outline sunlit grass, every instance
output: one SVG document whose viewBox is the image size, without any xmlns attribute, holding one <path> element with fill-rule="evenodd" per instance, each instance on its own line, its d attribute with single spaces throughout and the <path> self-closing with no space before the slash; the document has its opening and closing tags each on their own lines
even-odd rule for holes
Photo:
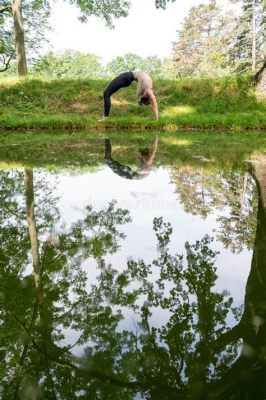
<svg viewBox="0 0 266 400">
<path fill-rule="evenodd" d="M 188 114 L 195 113 L 195 107 L 191 107 L 191 106 L 186 105 L 184 106 L 170 106 L 164 109 L 161 114 L 162 117 L 174 117 L 182 115 L 186 115 Z"/>
<path fill-rule="evenodd" d="M 170 137 L 166 136 L 168 137 L 164 137 L 160 139 L 166 144 L 181 146 L 188 146 L 192 144 L 192 140 L 187 139 L 183 139 L 176 137 Z"/>
<path fill-rule="evenodd" d="M 150 129 L 159 130 L 205 129 L 228 129 L 236 131 L 246 129 L 266 129 L 266 100 L 262 98 L 258 100 L 251 85 L 249 77 L 233 77 L 220 79 L 158 80 L 154 82 L 154 88 L 158 103 L 160 117 L 158 121 L 154 120 L 150 107 L 137 105 L 136 86 L 134 82 L 130 87 L 122 89 L 112 97 L 112 105 L 110 117 L 104 124 L 99 124 L 98 119 L 103 115 L 103 91 L 109 82 L 105 80 L 95 80 L 53 79 L 33 77 L 19 78 L 5 78 L 0 77 L 1 106 L 0 115 L 0 129 L 45 129 L 54 130 L 61 129 L 92 130 L 97 129 L 112 130 L 129 129 L 137 131 Z"/>
<path fill-rule="evenodd" d="M 128 100 L 124 99 L 119 99 L 114 96 L 111 101 L 112 101 L 112 105 L 119 106 L 127 105 L 131 103 Z"/>
</svg>

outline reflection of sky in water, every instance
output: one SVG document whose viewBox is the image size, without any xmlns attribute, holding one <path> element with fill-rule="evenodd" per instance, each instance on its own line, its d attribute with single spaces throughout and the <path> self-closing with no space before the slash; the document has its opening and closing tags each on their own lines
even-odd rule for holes
<svg viewBox="0 0 266 400">
<path fill-rule="evenodd" d="M 170 222 L 173 228 L 173 232 L 170 249 L 172 254 L 179 253 L 184 253 L 184 243 L 188 240 L 191 244 L 198 240 L 202 239 L 206 233 L 213 237 L 218 229 L 217 217 L 222 213 L 214 210 L 206 219 L 186 213 L 175 192 L 175 185 L 171 183 L 170 171 L 162 168 L 152 172 L 149 176 L 142 180 L 137 181 L 124 179 L 115 175 L 109 168 L 105 167 L 95 173 L 84 173 L 80 175 L 71 176 L 65 173 L 57 176 L 57 190 L 60 197 L 59 206 L 61 213 L 60 225 L 65 227 L 86 215 L 85 207 L 90 204 L 96 212 L 103 208 L 113 199 L 117 200 L 117 206 L 129 210 L 132 219 L 131 223 L 121 226 L 121 230 L 126 234 L 126 239 L 121 241 L 121 248 L 116 254 L 107 256 L 105 260 L 119 270 L 125 269 L 128 257 L 135 259 L 142 258 L 149 263 L 158 256 L 156 245 L 156 239 L 153 228 L 153 217 L 163 217 L 165 222 Z M 214 241 L 211 246 L 215 250 L 219 251 L 216 264 L 218 277 L 216 287 L 219 291 L 228 290 L 234 299 L 234 305 L 238 306 L 244 302 L 245 286 L 251 262 L 251 253 L 246 250 L 239 254 L 234 254 L 229 250 L 224 249 L 222 243 Z M 168 321 L 168 314 L 164 311 L 156 309 L 150 321 L 152 325 L 159 326 Z M 89 284 L 94 283 L 98 273 L 95 260 L 89 259 L 84 264 L 84 268 L 89 269 Z M 120 324 L 121 329 L 131 327 L 134 331 L 135 317 L 131 310 L 125 319 Z M 77 332 L 67 332 L 67 339 L 72 343 L 76 341 Z M 228 323 L 232 325 L 234 321 L 229 318 Z M 76 354 L 80 352 L 77 348 Z"/>
</svg>

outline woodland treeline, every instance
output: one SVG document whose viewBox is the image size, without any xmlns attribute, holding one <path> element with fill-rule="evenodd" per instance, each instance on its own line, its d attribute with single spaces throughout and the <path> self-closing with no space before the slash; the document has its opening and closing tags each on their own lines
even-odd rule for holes
<svg viewBox="0 0 266 400">
<path fill-rule="evenodd" d="M 100 58 L 93 54 L 84 54 L 71 50 L 58 54 L 51 52 L 42 56 L 38 55 L 47 40 L 46 34 L 49 27 L 49 18 L 52 6 L 52 1 L 40 0 L 0 0 L 0 71 L 4 72 L 3 76 L 13 74 L 26 75 L 27 73 L 55 77 L 89 77 L 98 78 L 115 75 L 125 70 L 142 69 L 154 77 L 163 78 L 169 78 L 222 76 L 231 74 L 254 73 L 260 69 L 265 61 L 266 48 L 265 41 L 265 30 L 266 0 L 230 0 L 234 9 L 222 8 L 216 0 L 211 0 L 206 4 L 200 4 L 191 8 L 176 33 L 176 39 L 172 46 L 172 56 L 168 59 L 162 59 L 155 55 L 143 58 L 136 54 L 128 54 L 117 57 L 104 66 Z M 81 21 L 89 23 L 88 19 L 92 14 L 103 19 L 108 27 L 112 27 L 116 18 L 127 17 L 130 5 L 128 1 L 122 0 L 112 0 L 107 3 L 103 1 L 85 3 L 80 0 L 75 0 L 70 2 L 79 8 Z M 155 7 L 160 8 L 166 8 L 168 0 L 155 0 Z"/>
</svg>

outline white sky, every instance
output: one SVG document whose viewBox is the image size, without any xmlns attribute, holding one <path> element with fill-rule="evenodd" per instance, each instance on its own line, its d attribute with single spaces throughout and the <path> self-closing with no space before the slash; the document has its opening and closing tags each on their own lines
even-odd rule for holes
<svg viewBox="0 0 266 400">
<path fill-rule="evenodd" d="M 53 9 L 51 19 L 52 30 L 49 36 L 53 51 L 57 52 L 67 49 L 74 49 L 86 53 L 92 53 L 101 57 L 103 62 L 107 62 L 116 57 L 130 52 L 145 57 L 152 55 L 157 55 L 160 57 L 169 57 L 171 53 L 172 42 L 176 39 L 176 31 L 191 7 L 208 2 L 208 0 L 177 0 L 173 3 L 168 4 L 166 10 L 156 10 L 154 0 L 131 0 L 131 8 L 128 17 L 114 20 L 115 28 L 111 31 L 100 18 L 90 17 L 86 24 L 80 23 L 77 18 L 79 14 L 78 10 L 75 6 L 64 3 L 62 0 L 58 0 Z M 220 5 L 226 5 L 228 0 L 219 0 Z"/>
</svg>

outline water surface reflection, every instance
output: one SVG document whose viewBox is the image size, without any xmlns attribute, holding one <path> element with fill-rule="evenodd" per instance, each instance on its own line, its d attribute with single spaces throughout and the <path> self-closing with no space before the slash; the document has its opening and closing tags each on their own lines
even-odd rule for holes
<svg viewBox="0 0 266 400">
<path fill-rule="evenodd" d="M 50 172 L 44 169 L 6 169 L 1 171 L 0 288 L 1 315 L 0 338 L 1 375 L 0 392 L 3 399 L 211 399 L 264 399 L 266 394 L 265 382 L 266 238 L 266 157 L 261 155 L 256 161 L 242 169 L 202 168 L 201 163 L 168 168 L 154 168 L 140 180 L 125 179 L 105 165 L 95 172 L 63 171 Z"/>
</svg>

